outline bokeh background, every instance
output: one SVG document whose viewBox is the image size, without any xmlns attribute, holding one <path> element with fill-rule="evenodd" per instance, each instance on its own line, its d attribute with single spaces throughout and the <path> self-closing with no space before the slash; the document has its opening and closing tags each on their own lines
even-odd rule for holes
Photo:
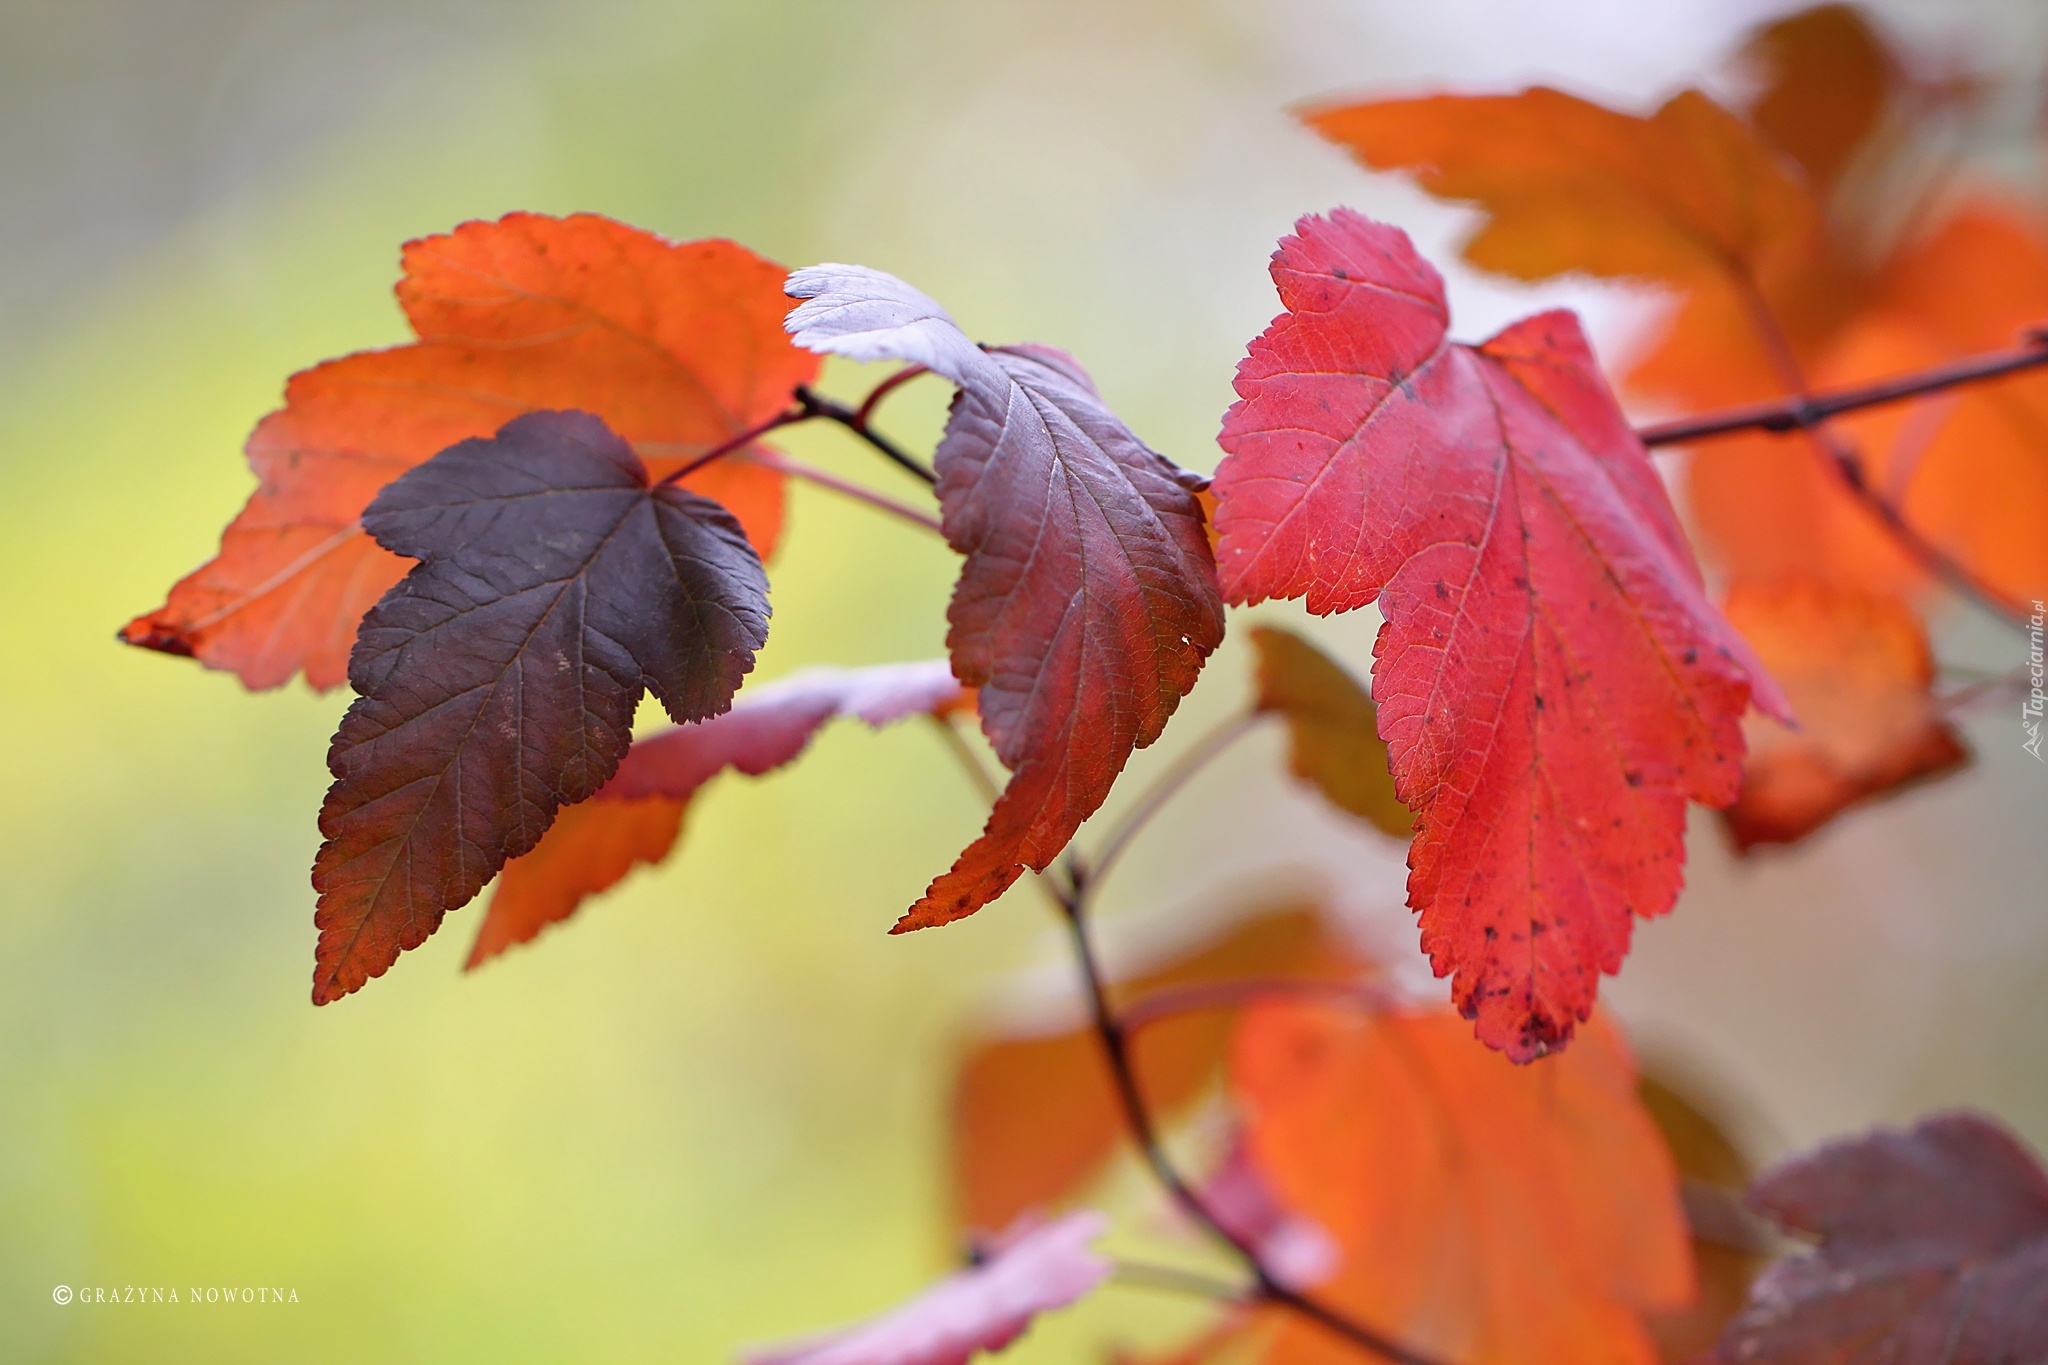
<svg viewBox="0 0 2048 1365">
<path fill-rule="evenodd" d="M 327 736 L 344 700 L 295 688 L 252 697 L 226 676 L 114 645 L 113 630 L 204 557 L 250 486 L 239 443 L 295 368 L 405 336 L 389 292 L 401 240 L 512 209 L 595 210 L 681 238 L 727 234 L 783 261 L 857 260 L 905 274 L 985 338 L 1048 340 L 1076 351 L 1135 429 L 1188 464 L 1208 469 L 1236 355 L 1275 310 L 1263 261 L 1296 214 L 1345 202 L 1401 223 L 1447 264 L 1466 217 L 1356 168 L 1289 122 L 1286 106 L 1333 91 L 1513 88 L 1536 78 L 1637 106 L 1705 75 L 1752 22 L 1784 6 L 1728 0 L 983 0 L 0 0 L 0 1357 L 32 1362 L 694 1361 L 875 1310 L 945 1267 L 943 1102 L 960 1032 L 1019 971 L 1058 991 L 1059 942 L 1028 892 L 947 930 L 889 939 L 885 927 L 979 824 L 970 792 L 925 728 L 830 731 L 799 769 L 761 782 L 728 779 L 697 804 L 682 852 L 524 952 L 461 976 L 472 910 L 358 996 L 318 1012 L 307 1003 L 312 897 L 307 884 Z M 1973 722 L 1974 771 L 1844 820 L 1798 850 L 1735 863 L 1706 819 L 1694 826 L 1692 888 L 1607 990 L 1647 1057 L 1709 1098 L 1757 1157 L 1943 1104 L 1977 1104 L 2048 1144 L 2048 779 L 2002 710 Z M 1398 850 L 1342 824 L 1282 778 L 1270 737 L 1204 779 L 1118 875 L 1106 931 L 1126 960 L 1290 889 L 1321 889 L 1413 966 Z M 798 489 L 762 675 L 938 654 L 950 557 L 906 528 Z M 1969 49 L 2010 75 L 2048 55 L 2048 13 L 2034 0 L 1924 0 L 1878 7 L 1916 45 Z M 1617 358 L 1654 322 L 1656 299 L 1614 287 L 1509 288 L 1450 267 L 1460 332 L 1473 337 L 1540 303 L 1579 305 Z M 1036 1330 L 1018 1359 L 1089 1359 L 1095 1342 L 1169 1332 L 1188 1309 L 1118 1288 Z M 223 1307 L 55 1305 L 55 1286 L 289 1286 L 297 1304 Z M 1162 750 L 1243 698 L 1244 659 L 1222 653 Z M 891 404 L 893 430 L 928 445 L 942 416 L 935 384 Z M 2039 156 L 2018 129 L 1986 157 L 2025 189 Z M 805 432 L 792 445 L 809 459 L 869 475 L 861 451 Z M 1363 666 L 1373 624 L 1362 616 L 1313 633 Z M 2012 644 L 1960 628 L 1954 651 L 2010 665 Z"/>
</svg>

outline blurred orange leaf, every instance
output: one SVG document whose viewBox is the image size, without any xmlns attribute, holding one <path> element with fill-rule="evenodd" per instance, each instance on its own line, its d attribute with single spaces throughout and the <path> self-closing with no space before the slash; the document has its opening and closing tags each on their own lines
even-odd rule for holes
<svg viewBox="0 0 2048 1365">
<path fill-rule="evenodd" d="M 783 333 L 783 269 L 726 240 L 676 243 L 592 214 L 559 218 L 517 213 L 407 244 L 398 296 L 419 341 L 330 361 L 291 378 L 283 408 L 260 422 L 246 448 L 260 486 L 223 536 L 220 554 L 174 586 L 164 606 L 127 624 L 122 639 L 235 672 L 251 688 L 277 687 L 302 670 L 311 685 L 325 689 L 344 681 L 351 644 L 363 614 L 409 567 L 363 534 L 357 518 L 376 492 L 406 470 L 460 440 L 489 435 L 523 411 L 576 408 L 594 413 L 632 444 L 657 480 L 687 457 L 737 434 L 789 404 L 792 387 L 815 376 L 818 359 L 791 346 Z M 764 557 L 779 537 L 784 476 L 746 460 L 725 460 L 689 478 L 687 486 L 727 505 Z"/>
<path fill-rule="evenodd" d="M 993 1037 L 973 1044 L 960 1067 L 953 1105 L 954 1172 L 958 1218 L 968 1228 L 997 1229 L 1025 1211 L 1070 1197 L 1098 1169 L 1125 1136 L 1125 1124 L 1097 1038 L 1090 1028 L 1072 1027 L 1042 1033 Z M 1333 977 L 1358 974 L 1362 966 L 1334 936 L 1316 910 L 1295 907 L 1262 915 L 1113 988 L 1114 998 L 1124 1005 L 1173 988 L 1244 978 Z M 1230 1015 L 1219 1010 L 1185 1013 L 1157 1020 L 1133 1036 L 1134 1061 L 1148 1106 L 1156 1114 L 1170 1114 L 1197 1097 L 1215 1073 L 1226 1045 Z"/>
<path fill-rule="evenodd" d="M 1798 840 L 1856 802 L 1965 764 L 1969 754 L 1932 704 L 1933 661 L 1923 628 L 1912 610 L 1896 598 L 1794 579 L 1773 584 L 1738 583 L 1730 592 L 1724 610 L 1786 692 L 1801 728 L 1794 730 L 1753 712 L 1745 721 L 1748 749 L 1741 797 L 1722 815 L 1738 846 Z"/>
<path fill-rule="evenodd" d="M 1571 1050 L 1522 1068 L 1474 1042 L 1465 1023 L 1448 1010 L 1366 1012 L 1320 1002 L 1272 1000 L 1245 1010 L 1231 1056 L 1232 1087 L 1243 1107 L 1250 1150 L 1284 1203 L 1321 1223 L 1343 1249 L 1343 1268 L 1320 1292 L 1330 1304 L 1413 1348 L 1465 1365 L 1645 1365 L 1657 1358 L 1641 1316 L 1688 1303 L 1696 1290 L 1672 1158 L 1636 1094 L 1634 1062 L 1616 1027 L 1596 1012 Z M 1280 1322 L 1264 1359 L 1287 1365 L 1353 1362 L 1355 1349 L 1298 1318 Z"/>
<path fill-rule="evenodd" d="M 1719 275 L 1732 260 L 1757 268 L 1804 245 L 1819 225 L 1815 203 L 1773 150 L 1738 118 L 1696 91 L 1682 92 L 1648 118 L 1621 113 L 1552 89 L 1538 87 L 1507 96 L 1438 95 L 1415 99 L 1365 102 L 1308 111 L 1304 121 L 1373 169 L 1408 171 L 1433 196 L 1477 204 L 1487 218 L 1463 252 L 1478 267 L 1529 280 L 1572 271 L 1682 283 Z"/>
</svg>

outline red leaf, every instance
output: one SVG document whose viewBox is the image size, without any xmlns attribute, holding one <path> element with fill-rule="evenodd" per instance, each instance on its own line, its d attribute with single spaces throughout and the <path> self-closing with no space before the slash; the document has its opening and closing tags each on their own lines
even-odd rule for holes
<svg viewBox="0 0 2048 1365">
<path fill-rule="evenodd" d="M 977 1351 L 1002 1349 L 1022 1334 L 1037 1314 L 1073 1303 L 1099 1286 L 1111 1273 L 1111 1264 L 1089 1247 L 1107 1229 L 1107 1221 L 1099 1212 L 1081 1211 L 1037 1227 L 1021 1220 L 1005 1233 L 987 1259 L 946 1279 L 889 1314 L 812 1340 L 748 1355 L 749 1365 L 964 1365 Z"/>
<path fill-rule="evenodd" d="M 472 898 L 508 860 L 534 847 L 562 807 L 590 797 L 611 777 L 628 745 L 634 708 L 647 690 L 680 722 L 724 711 L 767 635 L 766 575 L 737 522 L 720 505 L 677 487 L 652 487 L 640 459 L 596 418 L 581 413 L 535 413 L 509 422 L 495 438 L 454 445 L 385 488 L 364 512 L 364 525 L 384 548 L 423 560 L 366 616 L 350 664 L 350 682 L 361 695 L 340 724 L 328 756 L 334 779 L 321 813 L 323 843 L 313 871 L 319 902 L 314 1000 L 322 1004 L 351 993 L 433 932 L 446 912 Z"/>
<path fill-rule="evenodd" d="M 1829 1145 L 1765 1173 L 1751 1189 L 1751 1203 L 1790 1230 L 1819 1239 L 1816 1251 L 1771 1265 L 1755 1283 L 1748 1308 L 1732 1323 L 1717 1348 L 1718 1359 L 1765 1364 L 1878 1360 L 1890 1365 L 1987 1365 L 2048 1359 L 2048 1175 L 2020 1143 L 1991 1121 L 1958 1112 L 1934 1117 L 1905 1132 L 1883 1131 Z"/>
<path fill-rule="evenodd" d="M 595 215 L 555 218 L 521 213 L 407 244 L 398 296 L 419 342 L 334 360 L 292 377 L 283 409 L 263 419 L 246 448 L 260 486 L 224 535 L 220 555 L 175 585 L 164 607 L 128 623 L 122 639 L 236 672 L 250 688 L 277 687 L 302 668 L 313 687 L 331 687 L 344 680 L 351 643 L 364 613 L 408 568 L 362 533 L 358 515 L 383 485 L 457 440 L 488 436 L 521 411 L 573 408 L 595 413 L 628 440 L 659 478 L 685 458 L 772 416 L 817 369 L 817 359 L 789 345 L 782 332 L 781 268 L 728 241 L 676 243 Z M 783 475 L 745 460 L 725 460 L 691 477 L 688 486 L 728 506 L 764 556 L 772 550 L 782 523 Z"/>
<path fill-rule="evenodd" d="M 978 691 L 983 730 L 1013 775 L 980 837 L 895 926 L 896 932 L 949 922 L 972 913 L 1007 889 L 1027 867 L 1043 871 L 1102 802 L 1131 753 L 1155 740 L 1223 633 L 1222 609 L 1195 489 L 1203 482 L 1142 444 L 1104 405 L 1088 377 L 1069 356 L 1042 346 L 978 349 L 938 305 L 894 277 L 855 266 L 823 265 L 792 274 L 787 292 L 805 301 L 787 321 L 799 345 L 860 360 L 895 359 L 923 364 L 959 385 L 945 436 L 935 454 L 944 533 L 966 560 L 949 609 L 949 646 L 956 675 Z"/>
<path fill-rule="evenodd" d="M 1737 796 L 1743 748 L 1739 720 L 1755 687 L 1760 704 L 1782 715 L 1779 695 L 1709 602 L 1661 484 L 1602 381 L 1574 317 L 1558 312 L 1525 319 L 1479 348 L 1449 343 L 1442 282 L 1399 231 L 1342 210 L 1302 221 L 1276 254 L 1273 272 L 1287 310 L 1250 348 L 1222 434 L 1218 528 L 1224 590 L 1232 603 L 1302 597 L 1317 615 L 1381 603 L 1373 692 L 1400 799 L 1416 816 L 1408 892 L 1429 954 L 1483 1040 L 1524 1061 L 1564 1043 L 1593 1007 L 1599 973 L 1618 970 L 1635 916 L 1668 911 L 1681 884 L 1686 798 L 1723 806 Z"/>
<path fill-rule="evenodd" d="M 815 668 L 750 691 L 726 714 L 635 741 L 611 780 L 589 801 L 564 811 L 533 850 L 505 865 L 466 966 L 473 968 L 574 913 L 584 898 L 613 886 L 638 864 L 660 862 L 674 845 L 689 799 L 706 782 L 727 768 L 758 776 L 795 760 L 820 728 L 835 717 L 852 715 L 876 729 L 910 715 L 937 712 L 955 703 L 963 692 L 944 660 L 853 669 Z"/>
</svg>

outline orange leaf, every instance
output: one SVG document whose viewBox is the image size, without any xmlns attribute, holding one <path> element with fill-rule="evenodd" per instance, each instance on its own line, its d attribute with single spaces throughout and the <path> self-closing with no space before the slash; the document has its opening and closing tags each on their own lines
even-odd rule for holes
<svg viewBox="0 0 2048 1365">
<path fill-rule="evenodd" d="M 782 330 L 781 268 L 728 241 L 675 243 L 594 215 L 512 215 L 406 244 L 398 297 L 420 341 L 331 361 L 292 377 L 284 408 L 261 421 L 246 448 L 260 486 L 224 534 L 220 555 L 176 584 L 164 606 L 127 624 L 122 639 L 235 672 L 252 688 L 279 686 L 300 670 L 319 689 L 341 683 L 359 619 L 409 566 L 362 534 L 357 518 L 372 496 L 399 474 L 460 440 L 489 435 L 521 412 L 576 408 L 596 414 L 635 447 L 657 480 L 682 460 L 767 418 L 789 402 L 792 387 L 815 376 L 818 360 L 788 344 Z M 782 522 L 783 476 L 742 459 L 714 465 L 686 482 L 732 509 L 763 556 L 772 549 Z"/>
<path fill-rule="evenodd" d="M 2022 375 L 1836 419 L 1833 427 L 1857 449 L 1871 487 L 1898 506 L 1911 524 L 2006 595 L 2025 602 L 2048 591 L 2048 375 Z M 2048 320 L 2048 227 L 2010 207 L 1981 201 L 1961 209 L 1928 238 L 1900 252 L 1886 267 L 1875 294 L 1806 361 L 1816 388 L 1848 386 L 1880 380 L 2011 343 L 2025 326 Z M 1717 559 L 1737 578 L 1808 577 L 1847 587 L 1907 593 L 1926 585 L 1926 575 L 1864 506 L 1842 489 L 1801 436 L 1750 436 L 1704 443 L 1693 457 L 1689 477 L 1692 510 Z M 1765 379 L 1741 382 L 1738 393 L 1715 383 L 1747 369 L 1746 343 L 1699 304 L 1689 307 L 1666 350 L 1636 373 L 1671 386 L 1683 364 L 1697 367 L 1683 386 L 1705 404 L 1770 396 L 1783 391 Z"/>
<path fill-rule="evenodd" d="M 1818 226 L 1817 206 L 1775 152 L 1734 116 L 1694 90 L 1681 93 L 1648 118 L 1620 113 L 1545 87 L 1507 96 L 1438 96 L 1320 108 L 1303 116 L 1310 126 L 1376 170 L 1408 170 L 1431 195 L 1476 203 L 1488 216 L 1463 253 L 1474 265 L 1527 280 L 1573 271 L 1683 283 L 1722 273 L 1728 261 L 1746 262 L 1753 271 L 1805 246 Z"/>
<path fill-rule="evenodd" d="M 1848 4 L 1825 4 L 1775 21 L 1755 33 L 1740 55 L 1765 78 L 1748 111 L 1751 122 L 1804 169 L 1813 183 L 1824 190 L 1832 186 L 1878 128 L 1903 77 L 1900 65 L 1860 11 Z"/>
<path fill-rule="evenodd" d="M 1645 1365 L 1656 1358 L 1640 1314 L 1689 1302 L 1695 1287 L 1672 1159 L 1636 1095 L 1633 1060 L 1617 1029 L 1596 1012 L 1572 1049 L 1532 1067 L 1518 1067 L 1472 1041 L 1463 1022 L 1448 1010 L 1366 1012 L 1318 1002 L 1273 1001 L 1245 1010 L 1233 1051 L 1232 1080 L 1243 1105 L 1251 1151 L 1284 1203 L 1321 1223 L 1344 1250 L 1343 1268 L 1320 1292 L 1326 1301 L 1407 1345 L 1465 1365 Z M 1308 1323 L 1283 1321 L 1266 1359 L 1291 1365 L 1356 1360 L 1355 1350 Z"/>
<path fill-rule="evenodd" d="M 1126 1132 L 1095 1033 L 1083 1027 L 1034 1034 L 980 1040 L 970 1049 L 959 1071 L 953 1107 L 953 1144 L 958 1217 L 965 1227 L 999 1229 L 1024 1211 L 1070 1196 L 1102 1165 Z M 1167 989 L 1239 978 L 1354 974 L 1360 969 L 1312 909 L 1290 909 L 1262 915 L 1114 989 L 1115 999 L 1125 1004 Z M 1195 1099 L 1213 1075 L 1226 1043 L 1229 1015 L 1213 1010 L 1162 1019 L 1135 1035 L 1134 1056 L 1144 1093 L 1153 1112 L 1166 1115 Z"/>
<path fill-rule="evenodd" d="M 1745 722 L 1749 748 L 1741 797 L 1722 814 L 1739 847 L 1798 840 L 1853 803 L 1965 764 L 1969 754 L 1931 703 L 1933 661 L 1924 631 L 1912 610 L 1895 598 L 1797 580 L 1769 585 L 1739 582 L 1730 592 L 1724 611 L 1786 691 L 1802 727 L 1796 731 L 1753 713 Z"/>
<path fill-rule="evenodd" d="M 1287 722 L 1290 738 L 1290 767 L 1295 776 L 1314 786 L 1331 804 L 1395 837 L 1406 839 L 1413 833 L 1411 815 L 1396 795 L 1386 745 L 1376 729 L 1376 710 L 1368 693 L 1344 668 L 1294 632 L 1264 626 L 1252 628 L 1251 637 L 1257 658 L 1257 710 L 1281 715 Z"/>
</svg>

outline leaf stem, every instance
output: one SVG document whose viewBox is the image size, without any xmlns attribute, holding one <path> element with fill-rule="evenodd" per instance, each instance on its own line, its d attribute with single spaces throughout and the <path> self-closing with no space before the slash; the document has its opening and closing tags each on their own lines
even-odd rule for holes
<svg viewBox="0 0 2048 1365">
<path fill-rule="evenodd" d="M 1229 718 L 1194 742 L 1137 799 L 1106 836 L 1094 862 L 1090 888 L 1100 885 L 1134 840 L 1164 806 L 1217 757 L 1264 719 L 1264 713 L 1249 711 Z"/>
<path fill-rule="evenodd" d="M 1359 1009 L 1374 1012 L 1385 1009 L 1390 1000 L 1384 991 L 1354 982 L 1316 977 L 1272 977 L 1203 982 L 1158 990 L 1143 997 L 1121 1010 L 1120 1021 L 1127 1037 L 1161 1020 L 1187 1013 L 1232 1008 L 1266 998 L 1309 998 L 1356 1005 Z"/>
<path fill-rule="evenodd" d="M 1164 1290 L 1231 1304 L 1242 1304 L 1245 1300 L 1245 1288 L 1198 1272 L 1170 1266 L 1119 1259 L 1114 1262 L 1113 1281 L 1130 1286 Z"/>
<path fill-rule="evenodd" d="M 924 365 L 909 365 L 890 376 L 871 390 L 855 411 L 854 418 L 863 428 L 867 426 L 880 402 L 892 392 L 911 381 L 929 372 Z"/>
<path fill-rule="evenodd" d="M 991 807 L 999 799 L 1000 789 L 987 767 L 975 752 L 951 715 L 930 717 L 938 728 L 943 742 L 959 764 L 976 790 Z"/>
<path fill-rule="evenodd" d="M 1793 432 L 1833 416 L 1919 397 L 2048 365 L 2048 327 L 2030 333 L 2023 348 L 1987 353 L 1872 384 L 1799 398 L 1746 405 L 1711 414 L 1643 427 L 1636 434 L 1646 447 L 1682 444 L 1752 430 L 1780 433 Z"/>
<path fill-rule="evenodd" d="M 935 516 L 779 452 L 755 451 L 741 457 L 749 461 L 826 488 L 889 513 L 935 533 L 943 534 L 940 522 Z"/>
<path fill-rule="evenodd" d="M 656 482 L 655 487 L 669 486 L 716 461 L 736 452 L 772 431 L 808 420 L 816 414 L 799 404 L 749 428 L 681 466 Z"/>
<path fill-rule="evenodd" d="M 1071 852 L 1064 861 L 1064 885 L 1053 887 L 1080 967 L 1094 1029 L 1110 1069 L 1119 1103 L 1142 1157 L 1157 1180 L 1189 1216 L 1236 1252 L 1254 1278 L 1253 1298 L 1286 1307 L 1340 1337 L 1399 1365 L 1437 1365 L 1433 1358 L 1413 1350 L 1277 1281 L 1250 1242 L 1220 1221 L 1165 1152 L 1138 1083 L 1125 1025 L 1110 1004 L 1106 983 L 1088 926 L 1086 904 L 1090 886 L 1088 870 Z"/>
<path fill-rule="evenodd" d="M 873 430 L 868 422 L 868 414 L 876 396 L 903 380 L 901 372 L 887 380 L 857 409 L 817 393 L 805 385 L 798 385 L 794 392 L 806 416 L 823 418 L 844 426 L 890 460 L 928 485 L 935 485 L 938 479 L 930 467 Z"/>
</svg>

